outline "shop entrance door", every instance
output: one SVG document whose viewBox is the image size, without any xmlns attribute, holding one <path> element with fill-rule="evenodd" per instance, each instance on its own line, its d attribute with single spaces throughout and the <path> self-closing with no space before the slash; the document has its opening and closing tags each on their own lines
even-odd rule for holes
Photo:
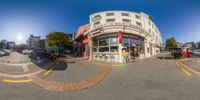
<svg viewBox="0 0 200 100">
<path fill-rule="evenodd" d="M 132 46 L 134 47 L 130 47 L 130 60 L 136 60 L 139 56 L 139 51 L 137 46 Z"/>
</svg>

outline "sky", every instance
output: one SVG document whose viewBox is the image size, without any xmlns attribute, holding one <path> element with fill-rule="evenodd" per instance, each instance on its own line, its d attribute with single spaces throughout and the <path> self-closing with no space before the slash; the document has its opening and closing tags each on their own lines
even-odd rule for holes
<svg viewBox="0 0 200 100">
<path fill-rule="evenodd" d="M 177 41 L 181 42 L 200 41 L 200 10 L 199 12 L 200 6 L 200 0 L 0 0 L 0 39 L 6 39 L 9 41 L 16 41 L 16 43 L 24 43 L 30 34 L 41 36 L 43 39 L 50 32 L 58 31 L 68 33 L 75 33 L 79 26 L 89 23 L 89 15 L 96 12 L 112 10 L 122 10 L 136 12 L 142 12 L 146 13 L 152 17 L 155 21 L 156 25 L 159 29 L 162 35 L 163 41 L 164 43 L 167 38 L 175 37 Z"/>
</svg>

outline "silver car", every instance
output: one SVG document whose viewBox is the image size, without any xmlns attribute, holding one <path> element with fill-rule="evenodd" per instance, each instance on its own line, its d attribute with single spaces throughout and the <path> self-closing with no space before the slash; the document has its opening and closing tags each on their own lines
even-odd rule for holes
<svg viewBox="0 0 200 100">
<path fill-rule="evenodd" d="M 0 50 L 0 56 L 5 56 L 6 54 L 6 53 Z"/>
</svg>

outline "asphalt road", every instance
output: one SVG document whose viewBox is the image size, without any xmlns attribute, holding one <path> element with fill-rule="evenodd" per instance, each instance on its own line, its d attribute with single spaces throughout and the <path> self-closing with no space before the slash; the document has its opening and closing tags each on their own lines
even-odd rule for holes
<svg viewBox="0 0 200 100">
<path fill-rule="evenodd" d="M 180 66 L 177 65 L 173 59 L 160 59 L 160 57 L 153 57 L 130 64 L 121 65 L 114 67 L 112 67 L 110 71 L 106 77 L 101 83 L 94 87 L 89 88 L 84 90 L 59 92 L 50 91 L 40 88 L 36 86 L 31 83 L 20 83 L 16 84 L 12 83 L 5 83 L 1 81 L 6 78 L 0 76 L 1 82 L 0 80 L 0 100 L 200 100 L 200 78 L 198 75 L 192 74 L 192 76 L 187 75 L 184 71 L 182 71 Z M 63 65 L 56 65 L 61 69 L 54 70 L 47 78 L 47 80 L 56 81 L 68 82 L 80 80 L 90 76 L 96 73 L 101 68 L 106 65 L 104 63 L 100 63 L 90 62 L 77 58 L 68 58 L 63 61 L 67 63 L 67 67 Z M 13 68 L 13 66 L 6 66 L 9 68 L 3 68 L 4 65 L 0 64 L 0 71 L 8 71 L 12 72 L 14 70 L 8 70 Z M 22 70 L 21 66 L 15 67 L 18 72 Z M 162 54 L 158 56 L 164 56 L 168 54 Z M 35 65 L 29 65 L 33 67 L 38 67 Z"/>
</svg>

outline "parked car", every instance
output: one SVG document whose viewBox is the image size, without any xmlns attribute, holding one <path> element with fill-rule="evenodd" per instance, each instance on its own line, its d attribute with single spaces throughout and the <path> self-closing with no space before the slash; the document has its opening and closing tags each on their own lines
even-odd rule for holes
<svg viewBox="0 0 200 100">
<path fill-rule="evenodd" d="M 40 60 L 42 58 L 46 58 L 47 56 L 47 55 L 46 51 L 42 50 L 40 50 L 36 51 L 38 50 L 34 51 L 31 53 L 30 52 L 29 58 L 36 60 Z"/>
<path fill-rule="evenodd" d="M 171 54 L 174 58 L 178 58 L 182 57 L 183 53 L 182 55 L 182 49 L 180 48 L 171 48 Z"/>
<path fill-rule="evenodd" d="M 23 54 L 28 55 L 32 53 L 34 51 L 32 50 L 26 49 L 22 51 Z"/>
<path fill-rule="evenodd" d="M 6 53 L 0 50 L 0 56 L 5 56 L 6 54 Z"/>
<path fill-rule="evenodd" d="M 64 49 L 62 53 L 67 54 L 73 53 L 72 52 L 72 51 L 68 49 L 65 49 L 65 51 Z"/>
<path fill-rule="evenodd" d="M 192 52 L 194 53 L 193 54 L 200 56 L 200 50 L 196 50 Z"/>
<path fill-rule="evenodd" d="M 7 49 L 2 49 L 3 52 L 5 52 L 5 55 L 10 55 L 11 51 Z"/>
</svg>

